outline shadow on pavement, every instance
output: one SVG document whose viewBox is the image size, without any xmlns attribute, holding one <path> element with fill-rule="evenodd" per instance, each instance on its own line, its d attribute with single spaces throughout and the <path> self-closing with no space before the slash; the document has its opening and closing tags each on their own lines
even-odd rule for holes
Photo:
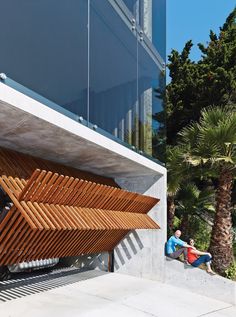
<svg viewBox="0 0 236 317">
<path fill-rule="evenodd" d="M 94 278 L 109 273 L 94 270 L 84 271 L 80 269 L 70 268 L 64 268 L 62 269 L 55 269 L 48 273 L 41 272 L 33 273 L 21 273 L 15 274 L 15 279 L 14 277 L 7 281 L 0 282 L 0 302 L 6 302 L 15 299 L 30 295 L 47 291 L 56 288 L 75 283 L 92 278 Z"/>
</svg>

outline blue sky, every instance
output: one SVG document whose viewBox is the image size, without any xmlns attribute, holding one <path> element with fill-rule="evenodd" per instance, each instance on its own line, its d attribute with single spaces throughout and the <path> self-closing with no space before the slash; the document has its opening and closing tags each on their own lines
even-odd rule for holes
<svg viewBox="0 0 236 317">
<path fill-rule="evenodd" d="M 167 0 L 167 55 L 169 54 L 172 48 L 176 49 L 180 52 L 186 42 L 191 39 L 195 45 L 192 49 L 191 58 L 197 60 L 200 58 L 201 54 L 197 46 L 197 42 L 206 43 L 209 38 L 209 30 L 211 29 L 218 34 L 219 30 L 219 27 L 222 26 L 226 18 L 236 5 L 236 0 Z"/>
</svg>

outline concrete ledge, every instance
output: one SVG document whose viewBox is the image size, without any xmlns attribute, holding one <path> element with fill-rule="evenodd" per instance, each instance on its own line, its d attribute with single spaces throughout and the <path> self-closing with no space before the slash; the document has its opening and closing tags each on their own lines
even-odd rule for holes
<svg viewBox="0 0 236 317">
<path fill-rule="evenodd" d="M 162 166 L 105 136 L 87 127 L 43 104 L 0 82 L 0 146 L 60 163 L 108 177 L 115 178 L 126 177 L 160 177 L 166 173 L 166 169 Z"/>
<path fill-rule="evenodd" d="M 166 269 L 165 272 L 165 282 L 174 286 L 180 287 L 188 290 L 198 294 L 226 302 L 231 304 L 236 305 L 236 282 L 231 281 L 218 275 L 214 276 L 209 275 L 203 270 L 186 265 L 176 260 L 166 257 L 165 264 Z"/>
</svg>

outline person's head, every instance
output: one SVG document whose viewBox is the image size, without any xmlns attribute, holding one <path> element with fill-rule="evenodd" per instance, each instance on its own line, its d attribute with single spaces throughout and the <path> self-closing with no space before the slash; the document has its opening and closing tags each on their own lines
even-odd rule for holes
<svg viewBox="0 0 236 317">
<path fill-rule="evenodd" d="M 181 231 L 180 230 L 176 230 L 174 234 L 174 235 L 176 238 L 180 238 L 181 234 Z"/>
<path fill-rule="evenodd" d="M 188 244 L 192 246 L 194 246 L 194 242 L 195 243 L 193 238 L 189 238 L 188 240 Z"/>
</svg>

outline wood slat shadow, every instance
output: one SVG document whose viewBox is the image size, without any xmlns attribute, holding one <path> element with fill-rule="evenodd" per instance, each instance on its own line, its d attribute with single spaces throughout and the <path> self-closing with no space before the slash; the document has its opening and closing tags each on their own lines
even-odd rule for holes
<svg viewBox="0 0 236 317">
<path fill-rule="evenodd" d="M 17 278 L 8 281 L 0 282 L 0 302 L 7 302 L 16 299 L 31 295 L 48 291 L 56 288 L 75 283 L 85 280 L 97 277 L 106 274 L 110 274 L 105 272 L 93 270 L 87 271 L 83 271 L 80 269 L 70 268 L 64 269 L 55 270 L 46 274 L 37 272 L 31 273 L 31 275 L 19 274 Z"/>
</svg>

